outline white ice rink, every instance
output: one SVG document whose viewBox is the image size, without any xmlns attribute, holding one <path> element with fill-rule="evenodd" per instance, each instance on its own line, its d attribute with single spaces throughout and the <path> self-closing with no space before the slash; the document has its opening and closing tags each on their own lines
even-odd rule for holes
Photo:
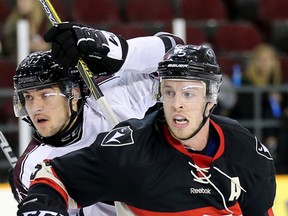
<svg viewBox="0 0 288 216">
<path fill-rule="evenodd" d="M 288 185 L 288 175 L 284 176 L 277 176 L 277 185 L 276 198 L 274 204 L 274 215 L 277 216 L 288 216 L 288 195 L 287 191 Z M 9 186 L 8 184 L 0 184 L 0 216 L 16 216 L 17 208 L 17 203 L 14 199 Z"/>
<path fill-rule="evenodd" d="M 17 203 L 16 200 L 14 200 L 13 196 L 10 190 L 10 188 L 8 184 L 0 184 L 0 215 L 3 216 L 16 216 L 17 207 Z"/>
</svg>

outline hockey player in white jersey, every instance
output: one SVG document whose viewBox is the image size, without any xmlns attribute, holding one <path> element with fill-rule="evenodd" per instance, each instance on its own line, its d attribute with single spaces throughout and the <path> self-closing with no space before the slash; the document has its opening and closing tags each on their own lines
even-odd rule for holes
<svg viewBox="0 0 288 216">
<path fill-rule="evenodd" d="M 14 170 L 14 197 L 19 201 L 26 197 L 29 186 L 30 176 L 36 164 L 44 159 L 50 159 L 84 147 L 96 139 L 98 133 L 109 130 L 110 126 L 93 96 L 90 96 L 75 66 L 80 57 L 85 61 L 90 69 L 98 79 L 98 84 L 116 115 L 119 121 L 125 120 L 129 118 L 142 118 L 149 107 L 155 104 L 152 96 L 154 79 L 151 73 L 157 70 L 158 63 L 163 57 L 166 51 L 178 43 L 184 42 L 173 34 L 161 33 L 156 36 L 142 37 L 126 40 L 109 32 L 95 30 L 75 23 L 64 23 L 54 27 L 46 34 L 46 40 L 52 43 L 52 56 L 50 51 L 32 53 L 19 64 L 14 77 L 14 107 L 15 115 L 24 118 L 35 130 L 33 138 L 20 158 Z M 69 209 L 69 215 L 110 216 L 116 215 L 113 201 L 107 199 L 107 202 L 99 203 L 83 209 Z M 82 178 L 76 174 L 74 178 Z"/>
</svg>

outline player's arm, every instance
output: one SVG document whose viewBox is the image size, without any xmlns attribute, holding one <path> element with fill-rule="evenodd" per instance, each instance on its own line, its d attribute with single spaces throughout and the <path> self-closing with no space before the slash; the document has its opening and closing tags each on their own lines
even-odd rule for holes
<svg viewBox="0 0 288 216">
<path fill-rule="evenodd" d="M 276 191 L 276 182 L 274 162 L 268 150 L 265 146 L 255 139 L 256 149 L 256 154 L 254 154 L 253 159 L 254 163 L 248 168 L 247 167 L 247 172 L 249 172 L 249 178 L 245 179 L 247 180 L 245 188 L 247 191 L 240 203 L 243 215 L 251 216 L 255 215 L 268 216 L 273 216 L 273 212 L 272 209 L 275 197 Z"/>
<path fill-rule="evenodd" d="M 164 32 L 160 32 L 152 36 L 138 37 L 131 39 L 127 40 L 129 49 L 128 48 L 128 53 L 125 62 L 119 71 L 129 71 L 135 73 L 141 73 L 148 74 L 157 70 L 158 64 L 162 60 L 165 53 L 177 44 L 184 44 L 184 41 L 179 37 L 170 33 Z"/>
<path fill-rule="evenodd" d="M 103 200 L 112 200 L 114 199 L 109 199 L 112 191 L 111 181 L 118 178 L 120 174 L 117 174 L 117 177 L 114 176 L 116 172 L 109 170 L 114 168 L 107 165 L 107 161 L 103 160 L 103 158 L 98 157 L 96 148 L 103 137 L 101 137 L 98 142 L 97 140 L 90 146 L 47 161 L 42 162 L 36 166 L 34 171 L 31 175 L 31 182 L 27 197 L 19 205 L 19 215 L 24 215 L 29 211 L 38 211 L 47 209 L 57 212 L 58 209 L 62 213 L 69 209 L 84 207 Z M 54 206 L 55 201 L 62 204 L 59 206 Z M 35 202 L 35 205 L 29 204 Z M 105 157 L 108 161 L 109 157 Z M 41 196 L 38 198 L 39 193 Z"/>
<path fill-rule="evenodd" d="M 251 216 L 255 215 L 264 216 L 274 216 L 273 211 L 272 209 L 275 196 L 276 188 L 275 177 L 271 176 L 269 177 L 260 177 L 258 174 L 254 181 L 249 187 L 249 194 L 244 195 L 244 201 L 246 198 L 246 203 L 245 207 L 241 207 L 243 212 L 243 215 Z"/>
<path fill-rule="evenodd" d="M 141 37 L 126 41 L 125 39 L 110 32 L 95 29 L 81 24 L 64 22 L 54 26 L 45 34 L 45 42 L 52 42 L 52 57 L 56 59 L 62 66 L 67 67 L 76 65 L 80 57 L 85 61 L 91 71 L 96 75 L 108 75 L 119 71 L 121 67 L 127 69 L 135 69 L 135 71 L 144 71 L 151 70 L 151 66 L 155 72 L 159 61 L 161 61 L 165 53 L 170 49 L 177 44 L 184 44 L 183 40 L 175 35 L 169 33 L 163 32 L 158 33 L 154 36 L 148 37 Z M 126 66 L 123 67 L 124 61 Z"/>
<path fill-rule="evenodd" d="M 58 178 L 49 162 L 51 161 L 46 161 L 41 163 L 36 166 L 34 171 L 31 176 L 31 184 L 28 195 L 24 200 L 22 200 L 18 206 L 17 216 L 32 215 L 40 215 L 45 213 L 49 213 L 52 215 L 58 215 L 68 216 L 67 211 L 66 211 L 70 203 L 71 206 L 77 206 L 74 200 L 69 196 L 64 185 Z"/>
<path fill-rule="evenodd" d="M 30 173 L 26 170 L 29 170 L 29 167 L 33 167 L 35 166 L 33 162 L 33 160 L 29 160 L 31 154 L 30 154 L 32 149 L 35 150 L 36 148 L 40 143 L 41 142 L 37 141 L 34 137 L 32 139 L 23 153 L 18 159 L 16 163 L 14 168 L 9 170 L 9 183 L 11 187 L 14 197 L 17 201 L 18 203 L 24 199 L 27 195 L 29 185 L 29 181 L 25 181 L 30 179 Z"/>
</svg>

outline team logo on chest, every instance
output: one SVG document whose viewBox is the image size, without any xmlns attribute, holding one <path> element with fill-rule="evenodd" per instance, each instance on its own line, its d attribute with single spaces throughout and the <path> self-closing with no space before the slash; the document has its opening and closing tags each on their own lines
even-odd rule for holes
<svg viewBox="0 0 288 216">
<path fill-rule="evenodd" d="M 129 126 L 124 126 L 126 127 L 122 127 L 116 128 L 109 132 L 104 138 L 101 144 L 103 146 L 124 146 L 134 144 L 134 142 L 132 134 L 133 131 L 132 130 Z"/>
</svg>

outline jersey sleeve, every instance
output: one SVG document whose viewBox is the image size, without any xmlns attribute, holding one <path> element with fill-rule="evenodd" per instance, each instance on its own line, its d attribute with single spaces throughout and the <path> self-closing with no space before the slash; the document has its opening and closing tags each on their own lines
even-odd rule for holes
<svg viewBox="0 0 288 216">
<path fill-rule="evenodd" d="M 53 168 L 53 169 L 65 187 L 69 195 L 76 201 L 78 205 L 83 206 L 87 206 L 102 200 L 109 200 L 109 195 L 110 187 L 108 187 L 110 180 L 110 175 L 114 173 L 108 171 L 112 169 L 103 162 L 99 158 L 91 148 L 88 147 L 68 154 L 62 157 L 56 158 L 50 162 Z"/>
<path fill-rule="evenodd" d="M 60 157 L 57 157 L 51 160 L 43 162 L 37 165 L 34 172 L 31 176 L 32 180 L 30 186 L 31 189 L 34 194 L 39 192 L 42 193 L 43 189 L 47 186 L 55 191 L 65 200 L 68 209 L 88 206 L 100 201 L 109 201 L 112 193 L 117 193 L 117 189 L 113 187 L 115 182 L 119 180 L 120 176 L 119 172 L 110 165 L 109 161 L 114 159 L 107 157 L 103 159 L 97 155 L 97 143 L 102 142 L 96 140 L 91 146 L 72 152 Z M 109 156 L 109 152 L 105 154 Z M 45 194 L 49 196 L 53 194 Z M 29 193 L 31 192 L 29 188 Z"/>
<path fill-rule="evenodd" d="M 128 40 L 127 39 L 128 45 L 128 53 L 125 62 L 122 67 L 119 71 L 120 75 L 125 71 L 129 71 L 133 73 L 144 73 L 148 74 L 156 71 L 158 64 L 162 59 L 165 53 L 165 49 L 164 45 L 162 41 L 159 37 L 152 36 L 149 36 L 145 37 L 141 37 Z"/>
<path fill-rule="evenodd" d="M 30 155 L 40 143 L 39 141 L 38 141 L 33 137 L 23 153 L 18 159 L 18 160 L 13 170 L 13 181 L 15 189 L 14 198 L 19 202 L 23 200 L 27 195 L 29 183 L 30 173 L 25 170 L 27 169 L 28 171 L 31 164 L 27 161 L 30 156 Z"/>
<path fill-rule="evenodd" d="M 253 164 L 246 169 L 250 172 L 246 177 L 246 187 L 247 189 L 243 199 L 241 202 L 241 208 L 243 212 L 243 215 L 251 216 L 254 215 L 263 215 L 269 216 L 273 215 L 272 208 L 275 197 L 276 191 L 276 180 L 274 162 L 267 148 L 262 144 L 255 138 L 254 144 L 255 148 L 254 155 L 253 159 Z M 249 152 L 247 156 L 249 159 Z"/>
<path fill-rule="evenodd" d="M 274 163 L 273 159 L 267 147 L 260 142 L 251 132 L 242 126 L 235 120 L 230 120 L 232 119 L 216 116 L 211 116 L 212 120 L 219 124 L 223 130 L 225 139 L 225 150 L 221 159 L 224 159 L 223 163 L 226 166 L 230 166 L 231 172 L 229 175 L 236 179 L 239 178 L 239 183 L 243 189 L 243 193 L 236 189 L 231 183 L 230 195 L 226 196 L 231 200 L 237 200 L 244 216 L 250 216 L 257 215 L 265 216 L 263 215 L 269 216 L 273 215 L 271 208 L 273 207 L 276 191 L 276 177 Z M 218 167 L 221 167 L 220 163 Z"/>
<path fill-rule="evenodd" d="M 119 72 L 123 72 L 125 69 L 134 73 L 143 73 L 147 74 L 155 72 L 157 70 L 158 64 L 163 58 L 163 57 L 166 52 L 177 44 L 184 44 L 182 39 L 172 34 L 168 33 L 159 33 L 154 36 L 139 37 L 127 40 L 128 44 L 128 53 L 125 62 Z"/>
<path fill-rule="evenodd" d="M 246 192 L 249 193 L 255 193 L 246 196 L 251 196 L 246 200 L 248 201 L 249 199 L 249 204 L 242 209 L 244 215 L 250 216 L 254 215 L 273 216 L 272 209 L 273 203 L 275 196 L 275 188 L 276 190 L 275 178 L 274 176 L 271 176 L 267 177 L 259 177 L 259 179 L 251 184 L 250 192 Z"/>
</svg>

